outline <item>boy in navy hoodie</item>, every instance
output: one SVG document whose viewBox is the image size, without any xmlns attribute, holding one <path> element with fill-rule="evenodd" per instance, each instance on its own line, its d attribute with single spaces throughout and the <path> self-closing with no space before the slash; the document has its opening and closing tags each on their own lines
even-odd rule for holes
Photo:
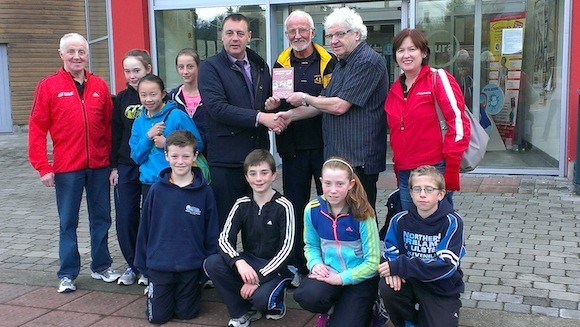
<svg viewBox="0 0 580 327">
<path fill-rule="evenodd" d="M 285 298 L 286 284 L 292 280 L 293 275 L 287 266 L 293 252 L 295 231 L 294 210 L 292 203 L 271 187 L 276 177 L 276 165 L 273 157 L 267 150 L 257 149 L 248 154 L 244 162 L 244 175 L 252 190 L 250 195 L 239 198 L 230 211 L 218 240 L 219 253 L 209 257 L 204 264 L 204 268 L 227 307 L 230 317 L 228 327 L 245 327 L 265 314 L 267 319 L 279 320 L 286 314 Z M 241 232 L 243 251 L 237 252 L 237 235 Z"/>
<path fill-rule="evenodd" d="M 217 252 L 218 219 L 213 191 L 207 184 L 200 169 L 192 166 L 198 155 L 196 139 L 190 131 L 178 130 L 170 133 L 166 140 L 165 155 L 170 167 L 161 171 L 159 181 L 152 185 L 144 204 L 137 239 L 135 265 L 140 271 L 145 272 L 149 279 L 147 306 L 146 312 L 149 323 L 162 324 L 174 317 L 178 319 L 192 319 L 198 315 L 201 305 L 201 288 L 200 281 L 204 273 L 202 267 L 204 261 L 208 256 Z"/>
<path fill-rule="evenodd" d="M 460 260 L 465 255 L 463 221 L 448 201 L 441 201 L 446 194 L 444 176 L 434 166 L 421 166 L 410 173 L 409 188 L 413 202 L 408 211 L 400 212 L 391 219 L 385 240 L 385 251 L 382 262 L 379 266 L 379 273 L 382 278 L 379 283 L 380 293 L 391 320 L 396 327 L 426 326 L 431 327 L 436 326 L 447 327 L 458 326 L 459 312 L 461 306 L 460 293 L 464 292 L 463 274 L 460 268 Z"/>
</svg>

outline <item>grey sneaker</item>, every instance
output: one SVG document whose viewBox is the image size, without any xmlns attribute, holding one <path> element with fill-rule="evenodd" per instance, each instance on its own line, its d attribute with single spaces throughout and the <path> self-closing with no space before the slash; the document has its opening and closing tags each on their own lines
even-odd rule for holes
<svg viewBox="0 0 580 327">
<path fill-rule="evenodd" d="M 261 318 L 262 314 L 258 311 L 252 309 L 242 316 L 238 318 L 233 318 L 229 320 L 228 327 L 246 327 L 250 325 L 250 322 L 255 321 Z"/>
<path fill-rule="evenodd" d="M 125 271 L 119 278 L 117 282 L 120 285 L 131 285 L 135 283 L 137 278 L 137 277 L 132 268 L 128 267 Z"/>
<path fill-rule="evenodd" d="M 148 278 L 142 275 L 141 275 L 139 279 L 138 280 L 138 284 L 140 285 L 147 286 L 149 283 Z"/>
<path fill-rule="evenodd" d="M 108 283 L 116 281 L 121 275 L 110 267 L 100 272 L 92 272 L 90 276 L 94 279 L 100 279 Z"/>
<path fill-rule="evenodd" d="M 305 277 L 305 275 L 302 275 L 298 273 L 295 273 L 291 282 L 290 287 L 297 288 L 299 287 L 301 282 Z"/>
<path fill-rule="evenodd" d="M 61 278 L 59 283 L 58 290 L 59 293 L 68 293 L 72 292 L 76 290 L 76 286 L 75 285 L 74 280 L 71 279 L 67 277 L 62 277 L 64 278 Z"/>
</svg>

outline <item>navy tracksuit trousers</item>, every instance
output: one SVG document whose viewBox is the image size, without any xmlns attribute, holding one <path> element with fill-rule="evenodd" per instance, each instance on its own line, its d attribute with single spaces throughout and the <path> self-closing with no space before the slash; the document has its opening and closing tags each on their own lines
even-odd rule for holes
<svg viewBox="0 0 580 327">
<path fill-rule="evenodd" d="M 133 269 L 135 273 L 139 272 L 134 268 L 135 248 L 140 218 L 141 198 L 141 184 L 139 180 L 139 167 L 119 164 L 117 168 L 118 176 L 118 183 L 115 187 L 114 191 L 114 195 L 116 218 L 115 223 L 116 225 L 117 237 L 121 251 L 129 267 Z"/>
<path fill-rule="evenodd" d="M 170 320 L 174 317 L 178 319 L 187 320 L 195 318 L 199 313 L 201 306 L 201 288 L 200 281 L 201 277 L 204 273 L 202 269 L 179 272 L 162 272 L 148 269 L 149 289 L 146 312 L 149 322 L 156 324 L 162 324 Z"/>
<path fill-rule="evenodd" d="M 328 314 L 331 309 L 333 309 L 327 324 L 328 327 L 365 327 L 370 325 L 373 306 L 377 298 L 378 292 L 378 277 L 374 277 L 358 284 L 350 285 L 331 285 L 324 282 L 309 278 L 303 279 L 300 285 L 294 292 L 294 298 L 301 307 L 311 312 L 324 314 Z"/>
<path fill-rule="evenodd" d="M 239 318 L 249 311 L 253 307 L 264 314 L 271 310 L 278 309 L 281 301 L 283 301 L 284 292 L 286 285 L 291 279 L 292 274 L 289 270 L 285 269 L 283 273 L 278 273 L 271 279 L 261 284 L 249 299 L 243 299 L 240 294 L 243 282 L 235 267 L 231 267 L 220 254 L 215 254 L 208 257 L 204 263 L 204 269 L 214 284 L 223 301 L 226 305 L 231 318 Z M 257 267 L 261 267 L 268 261 L 243 253 L 241 255 L 247 263 L 251 265 L 257 271 Z"/>
</svg>

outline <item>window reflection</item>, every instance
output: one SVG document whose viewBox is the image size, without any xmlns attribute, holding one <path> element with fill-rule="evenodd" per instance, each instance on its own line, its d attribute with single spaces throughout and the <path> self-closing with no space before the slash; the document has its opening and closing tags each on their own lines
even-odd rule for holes
<svg viewBox="0 0 580 327">
<path fill-rule="evenodd" d="M 226 16 L 232 13 L 240 13 L 246 16 L 250 22 L 250 29 L 252 33 L 252 39 L 248 46 L 266 59 L 266 29 L 265 6 L 253 5 L 247 6 L 216 7 L 210 8 L 196 8 L 181 10 L 168 10 L 155 12 L 157 47 L 158 69 L 159 74 L 164 80 L 169 89 L 181 84 L 182 80 L 177 73 L 175 67 L 175 56 L 182 48 L 193 47 L 198 53 L 202 61 L 222 50 L 223 46 L 221 39 L 221 27 Z"/>
<path fill-rule="evenodd" d="M 466 103 L 471 110 L 481 114 L 481 123 L 492 137 L 482 166 L 497 168 L 557 168 L 560 148 L 559 127 L 561 106 L 558 71 L 561 64 L 561 54 L 557 46 L 558 13 L 563 9 L 563 1 L 533 1 L 495 0 L 482 2 L 482 17 L 475 17 L 475 1 L 466 1 L 459 5 L 455 1 L 445 0 L 434 1 L 418 0 L 416 14 L 417 28 L 426 32 L 431 48 L 431 65 L 438 68 L 444 68 L 453 74 L 462 89 Z M 481 25 L 481 44 L 475 44 L 474 34 L 476 25 Z M 479 83 L 474 83 L 474 69 L 478 69 Z M 475 84 L 479 84 L 478 89 L 474 89 Z"/>
</svg>

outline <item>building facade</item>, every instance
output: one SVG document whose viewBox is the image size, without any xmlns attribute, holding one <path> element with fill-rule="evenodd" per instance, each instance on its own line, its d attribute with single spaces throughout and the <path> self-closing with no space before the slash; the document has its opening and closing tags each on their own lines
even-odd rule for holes
<svg viewBox="0 0 580 327">
<path fill-rule="evenodd" d="M 274 0 L 232 0 L 225 6 L 213 0 L 134 0 L 119 1 L 86 1 L 88 7 L 105 7 L 108 32 L 100 39 L 108 41 L 109 58 L 102 49 L 97 58 L 91 44 L 93 67 L 110 68 L 111 72 L 107 78 L 114 93 L 125 87 L 121 64 L 124 53 L 133 48 L 144 48 L 151 51 L 154 62 L 154 71 L 164 79 L 169 89 L 180 83 L 175 67 L 175 56 L 182 47 L 194 47 L 204 60 L 222 49 L 220 30 L 223 19 L 228 13 L 239 12 L 249 17 L 253 37 L 250 46 L 272 64 L 279 52 L 288 45 L 283 33 L 283 22 L 288 13 L 299 8 L 313 15 L 317 33 L 315 41 L 325 46 L 323 19 L 336 7 L 348 6 L 360 13 L 369 30 L 367 42 L 385 58 L 392 82 L 400 73 L 391 55 L 391 38 L 404 27 L 419 28 L 427 34 L 431 48 L 431 65 L 451 72 L 462 86 L 468 108 L 481 117 L 481 122 L 491 136 L 487 154 L 475 173 L 525 174 L 571 176 L 571 167 L 576 157 L 576 141 L 580 76 L 580 62 L 572 60 L 580 48 L 580 6 L 571 0 L 401 0 L 366 1 Z M 12 117 L 19 124 L 29 111 L 13 105 Z M 88 26 L 99 26 L 96 15 L 88 16 Z M 16 99 L 12 90 L 12 102 Z M 107 58 L 108 66 L 102 63 Z"/>
<path fill-rule="evenodd" d="M 20 1 L 0 0 L 0 132 L 12 132 L 14 125 L 23 125 L 27 124 L 35 88 L 40 79 L 58 70 L 62 63 L 58 51 L 60 38 L 66 33 L 75 32 L 86 36 L 91 49 L 90 70 L 109 81 L 111 77 L 111 66 L 109 62 L 111 46 L 109 36 L 110 26 L 107 1 L 42 1 L 24 0 Z"/>
</svg>

